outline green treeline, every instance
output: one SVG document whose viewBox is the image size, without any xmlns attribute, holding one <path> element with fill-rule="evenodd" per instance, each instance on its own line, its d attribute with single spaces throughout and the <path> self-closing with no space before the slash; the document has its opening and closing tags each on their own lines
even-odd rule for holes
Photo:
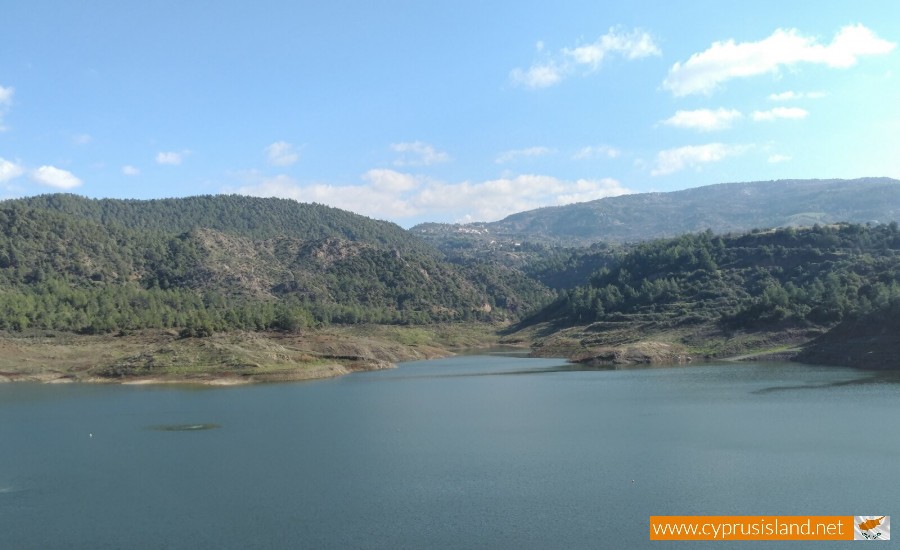
<svg viewBox="0 0 900 550">
<path fill-rule="evenodd" d="M 589 283 L 560 293 L 556 301 L 532 319 L 582 324 L 605 320 L 639 319 L 645 321 L 667 320 L 678 323 L 716 322 L 730 329 L 768 327 L 784 324 L 828 326 L 850 317 L 884 309 L 900 299 L 900 233 L 896 223 L 876 226 L 842 224 L 801 229 L 788 228 L 731 236 L 718 236 L 708 232 L 645 243 L 620 256 L 612 267 L 602 268 L 592 275 Z"/>
<path fill-rule="evenodd" d="M 199 293 L 183 289 L 146 289 L 136 285 L 112 285 L 77 288 L 59 279 L 49 279 L 25 289 L 7 290 L 0 294 L 0 329 L 20 331 L 32 328 L 71 331 L 92 334 L 148 328 L 185 328 L 189 331 L 209 332 L 231 328 L 251 330 L 278 329 L 294 330 L 312 325 L 314 320 L 303 304 L 290 301 L 237 301 L 216 293 Z"/>
<path fill-rule="evenodd" d="M 129 199 L 90 199 L 70 194 L 51 194 L 6 201 L 2 206 L 46 212 L 53 212 L 82 221 L 89 221 L 110 228 L 122 227 L 134 230 L 180 234 L 200 227 L 253 238 L 269 238 L 279 236 L 290 236 L 311 239 L 337 238 L 355 241 L 362 240 L 390 247 L 414 248 L 420 252 L 431 251 L 397 225 L 389 222 L 373 220 L 350 212 L 314 203 L 300 203 L 287 199 L 250 197 L 238 195 L 210 195 L 168 199 L 139 200 Z"/>
<path fill-rule="evenodd" d="M 440 251 L 399 226 L 320 205 L 238 196 L 218 196 L 146 201 L 86 199 L 72 195 L 48 195 L 0 203 L 0 330 L 19 331 L 37 329 L 99 333 L 169 327 L 197 337 L 221 330 L 292 330 L 335 323 L 420 324 L 451 321 L 545 321 L 573 325 L 602 321 L 680 324 L 714 323 L 725 329 L 832 326 L 846 319 L 884 310 L 900 300 L 900 233 L 896 223 L 875 226 L 843 224 L 716 235 L 709 231 L 627 246 L 597 244 L 589 248 L 564 248 L 528 242 L 461 241 Z"/>
<path fill-rule="evenodd" d="M 519 271 L 481 262 L 463 265 L 446 261 L 442 254 L 395 225 L 327 207 L 278 199 L 226 196 L 147 201 L 91 200 L 71 195 L 49 195 L 0 203 L 0 330 L 47 329 L 95 333 L 151 328 L 179 328 L 192 335 L 231 329 L 293 329 L 335 323 L 378 323 L 417 324 L 450 321 L 514 319 L 548 302 L 552 296 L 548 289 Z"/>
</svg>

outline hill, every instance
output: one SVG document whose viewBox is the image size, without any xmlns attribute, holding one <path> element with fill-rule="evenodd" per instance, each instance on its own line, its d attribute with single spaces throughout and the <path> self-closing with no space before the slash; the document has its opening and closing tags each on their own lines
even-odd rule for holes
<svg viewBox="0 0 900 550">
<path fill-rule="evenodd" d="M 716 233 L 745 232 L 757 228 L 795 227 L 842 222 L 865 223 L 883 223 L 900 220 L 900 181 L 887 178 L 865 178 L 852 180 L 791 180 L 720 184 L 664 193 L 646 193 L 620 196 L 564 206 L 543 208 L 515 214 L 496 222 L 457 225 L 441 224 L 420 224 L 410 230 L 443 249 L 495 245 L 499 243 L 534 242 L 571 246 L 585 246 L 598 242 L 618 243 L 642 241 L 710 230 Z"/>
<path fill-rule="evenodd" d="M 721 236 L 709 232 L 641 243 L 592 275 L 588 283 L 561 293 L 554 303 L 522 323 L 520 329 L 543 325 L 542 353 L 578 356 L 584 358 L 615 357 L 629 347 L 663 343 L 673 356 L 721 357 L 739 355 L 750 349 L 775 348 L 801 344 L 848 319 L 875 314 L 900 302 L 900 233 L 897 223 L 874 226 L 840 224 L 802 229 L 790 228 Z"/>
<path fill-rule="evenodd" d="M 73 195 L 50 195 L 0 202 L 0 330 L 25 336 L 57 331 L 96 335 L 108 346 L 112 335 L 159 329 L 169 336 L 149 338 L 164 354 L 184 346 L 169 343 L 168 337 L 207 337 L 217 332 L 272 331 L 295 334 L 332 325 L 433 325 L 448 322 L 470 329 L 474 323 L 519 322 L 505 337 L 508 342 L 535 342 L 535 353 L 592 362 L 670 362 L 696 357 L 730 357 L 762 351 L 794 355 L 800 345 L 822 357 L 875 357 L 863 327 L 891 326 L 883 320 L 900 304 L 900 231 L 897 224 L 820 223 L 800 229 L 793 226 L 847 215 L 875 220 L 896 215 L 898 182 L 892 179 L 729 184 L 666 194 L 647 194 L 551 209 L 555 214 L 593 207 L 635 216 L 649 234 L 691 224 L 692 230 L 677 237 L 622 243 L 594 243 L 589 249 L 550 245 L 546 230 L 537 242 L 494 240 L 492 232 L 462 228 L 452 234 L 406 231 L 395 225 L 320 205 L 237 196 L 214 196 L 146 201 L 81 198 Z M 156 352 L 117 363 L 111 372 L 145 371 L 146 361 L 157 364 Z M 536 228 L 535 212 L 510 216 L 522 232 Z M 788 227 L 738 232 L 734 229 L 751 222 L 784 224 Z M 702 226 L 714 220 L 736 232 L 718 234 Z M 233 348 L 227 338 L 218 342 L 220 355 Z M 586 226 L 574 217 L 570 237 Z M 843 342 L 843 348 L 826 350 L 828 342 Z M 359 354 L 334 352 L 343 361 Z M 636 234 L 620 224 L 620 234 Z M 197 356 L 207 363 L 217 354 Z M 440 251 L 420 235 L 443 247 Z"/>
<path fill-rule="evenodd" d="M 71 194 L 47 194 L 1 202 L 3 207 L 56 213 L 79 221 L 91 221 L 111 229 L 124 228 L 142 232 L 184 233 L 196 228 L 210 229 L 256 239 L 279 237 L 293 237 L 307 240 L 331 238 L 355 241 L 431 254 L 435 251 L 418 239 L 412 238 L 400 227 L 394 223 L 376 220 L 335 208 L 315 203 L 302 203 L 288 199 L 251 197 L 239 195 L 211 195 L 149 200 L 117 199 L 91 199 Z"/>
<path fill-rule="evenodd" d="M 228 329 L 288 329 L 333 323 L 424 323 L 455 320 L 495 321 L 514 318 L 542 303 L 551 295 L 546 288 L 516 271 L 494 267 L 456 265 L 446 261 L 441 253 L 394 224 L 374 220 L 329 207 L 286 200 L 231 196 L 215 196 L 145 201 L 104 199 L 93 200 L 71 195 L 48 195 L 0 202 L 0 329 L 19 331 L 30 328 L 68 330 L 96 333 L 147 328 L 180 328 L 193 335 Z"/>
<path fill-rule="evenodd" d="M 847 319 L 807 345 L 796 358 L 807 363 L 857 367 L 871 369 L 900 369 L 900 301 L 896 301 L 886 307 L 880 308 L 876 311 Z"/>
</svg>

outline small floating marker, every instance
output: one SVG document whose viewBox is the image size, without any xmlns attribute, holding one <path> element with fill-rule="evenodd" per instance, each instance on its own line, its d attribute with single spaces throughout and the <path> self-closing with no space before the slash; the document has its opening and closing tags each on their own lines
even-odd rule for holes
<svg viewBox="0 0 900 550">
<path fill-rule="evenodd" d="M 92 438 L 93 436 L 93 434 L 91 433 L 89 433 L 89 438 Z"/>
</svg>

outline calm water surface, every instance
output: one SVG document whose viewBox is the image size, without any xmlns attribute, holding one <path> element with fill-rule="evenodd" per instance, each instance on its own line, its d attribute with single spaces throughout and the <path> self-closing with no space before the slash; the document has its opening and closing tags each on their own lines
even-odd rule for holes
<svg viewBox="0 0 900 550">
<path fill-rule="evenodd" d="M 732 364 L 611 371 L 582 371 L 555 360 L 494 356 L 462 356 L 451 359 L 403 364 L 400 368 L 317 382 L 214 389 L 178 387 L 0 384 L 0 548 L 602 548 L 662 548 L 648 540 L 649 515 L 733 514 L 900 515 L 900 379 L 845 369 L 779 364 Z M 738 543 L 744 547 L 838 548 L 840 544 Z M 706 547 L 711 543 L 678 543 L 678 548 Z"/>
</svg>

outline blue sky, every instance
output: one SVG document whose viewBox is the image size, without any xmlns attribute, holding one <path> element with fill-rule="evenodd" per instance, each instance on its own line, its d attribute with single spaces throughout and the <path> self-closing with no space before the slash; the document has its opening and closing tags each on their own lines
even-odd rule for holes
<svg viewBox="0 0 900 550">
<path fill-rule="evenodd" d="M 151 2 L 30 0 L 5 4 L 0 31 L 0 199 L 62 191 L 94 197 L 151 198 L 223 193 L 284 197 L 327 204 L 408 226 L 423 221 L 492 221 L 518 211 L 635 192 L 666 191 L 731 181 L 900 175 L 900 3 L 893 1 L 843 2 L 579 2 L 357 1 Z"/>
</svg>

